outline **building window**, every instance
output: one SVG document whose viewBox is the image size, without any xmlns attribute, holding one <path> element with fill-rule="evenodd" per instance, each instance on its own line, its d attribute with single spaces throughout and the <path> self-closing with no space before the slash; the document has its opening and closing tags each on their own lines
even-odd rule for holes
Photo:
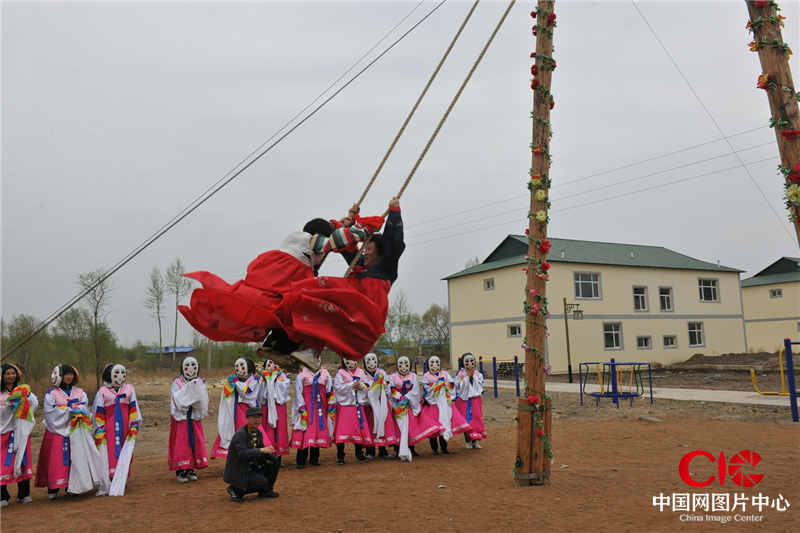
<svg viewBox="0 0 800 533">
<path fill-rule="evenodd" d="M 703 322 L 688 322 L 689 346 L 692 347 L 699 347 L 704 346 L 704 333 Z"/>
<path fill-rule="evenodd" d="M 521 325 L 517 324 L 513 325 L 508 325 L 507 328 L 507 333 L 508 337 L 521 337 L 522 335 L 522 329 Z"/>
<path fill-rule="evenodd" d="M 651 336 L 637 336 L 637 349 L 652 349 Z"/>
<path fill-rule="evenodd" d="M 581 272 L 574 272 L 574 279 L 575 297 L 579 299 L 600 299 L 600 290 L 599 273 Z"/>
<path fill-rule="evenodd" d="M 665 349 L 676 348 L 677 348 L 677 336 L 675 335 L 664 335 L 663 338 L 663 345 Z"/>
<path fill-rule="evenodd" d="M 699 287 L 700 302 L 719 302 L 718 295 L 718 280 L 714 279 L 698 279 Z"/>
<path fill-rule="evenodd" d="M 495 285 L 494 278 L 487 278 L 483 280 L 484 291 L 490 291 L 495 289 Z"/>
<path fill-rule="evenodd" d="M 659 296 L 660 310 L 663 312 L 670 312 L 674 311 L 673 302 L 673 296 L 671 287 L 659 287 Z"/>
<path fill-rule="evenodd" d="M 604 333 L 604 345 L 607 350 L 622 350 L 622 340 L 621 323 L 617 322 L 613 323 L 603 323 Z"/>
<path fill-rule="evenodd" d="M 633 289 L 634 311 L 648 311 L 647 292 L 647 288 L 643 286 L 634 286 Z"/>
<path fill-rule="evenodd" d="M 769 292 L 769 297 L 772 298 L 782 298 L 783 295 L 781 287 L 776 289 L 770 289 Z"/>
</svg>

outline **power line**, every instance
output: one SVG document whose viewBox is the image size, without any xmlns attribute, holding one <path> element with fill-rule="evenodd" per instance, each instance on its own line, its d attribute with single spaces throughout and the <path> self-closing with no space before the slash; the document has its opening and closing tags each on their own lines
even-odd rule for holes
<svg viewBox="0 0 800 533">
<path fill-rule="evenodd" d="M 560 201 L 607 189 L 616 186 L 626 184 L 687 167 L 722 158 L 732 156 L 731 152 L 687 163 L 666 169 L 630 178 L 603 186 L 584 190 L 573 193 L 560 197 L 552 198 L 552 201 Z M 463 224 L 455 224 L 436 228 L 429 228 L 424 232 L 428 234 L 460 226 Z M 499 213 L 469 220 L 469 222 L 475 222 L 489 219 L 504 215 L 505 213 Z M 739 152 L 743 152 L 773 144 L 773 140 L 768 142 L 744 148 Z M 528 194 L 515 195 L 515 196 L 502 202 L 524 198 L 530 198 Z M 468 209 L 463 212 L 468 212 Z"/>
<path fill-rule="evenodd" d="M 597 204 L 616 199 L 650 191 L 656 189 L 678 184 L 713 175 L 737 169 L 746 166 L 750 166 L 774 159 L 774 156 L 769 157 L 750 162 L 712 171 L 689 177 L 662 183 L 644 188 L 619 194 L 588 202 L 554 210 L 552 212 L 562 212 Z M 479 228 L 465 231 L 421 241 L 411 241 L 406 244 L 418 246 L 432 242 L 483 231 L 492 228 L 512 223 L 520 223 L 528 219 L 526 217 L 517 216 L 511 219 L 488 225 L 483 225 Z"/>
<path fill-rule="evenodd" d="M 669 58 L 673 65 L 685 82 L 696 99 L 713 123 L 720 135 L 725 136 L 724 132 L 717 121 L 708 108 L 704 103 L 669 51 L 643 13 L 639 8 L 634 0 L 632 0 L 632 4 L 659 44 Z M 780 226 L 785 232 L 794 245 L 795 241 L 794 237 L 784 223 L 784 219 L 778 213 L 767 197 L 763 190 L 740 158 L 738 154 L 736 154 L 737 159 L 743 166 L 750 180 L 759 192 L 763 199 L 775 216 Z M 733 153 L 735 153 L 732 143 L 726 138 L 726 142 Z"/>
<path fill-rule="evenodd" d="M 94 284 L 74 296 L 50 315 L 37 326 L 31 334 L 2 355 L 6 357 L 12 354 L 49 326 L 56 319 L 107 279 L 123 267 L 167 232 L 193 212 L 267 153 L 302 125 L 315 115 L 328 103 L 345 89 L 419 26 L 444 4 L 448 0 L 441 0 L 421 18 L 360 70 L 345 83 L 326 98 L 309 113 L 269 145 L 265 142 L 255 151 L 250 153 L 253 157 L 248 156 L 222 177 L 194 202 L 185 208 L 153 234 L 97 279 Z"/>
<path fill-rule="evenodd" d="M 634 162 L 626 164 L 610 169 L 593 173 L 579 178 L 562 182 L 557 182 L 554 187 L 558 187 L 586 180 L 595 177 L 612 173 L 621 170 L 681 153 L 724 140 L 727 138 L 732 138 L 763 129 L 767 129 L 767 126 L 760 126 L 738 132 L 727 137 L 722 137 L 665 153 Z M 490 202 L 470 208 L 445 215 L 423 220 L 415 224 L 407 227 L 412 227 L 450 218 L 456 215 L 473 212 L 475 210 L 507 202 L 519 198 L 520 194 L 510 197 Z"/>
</svg>

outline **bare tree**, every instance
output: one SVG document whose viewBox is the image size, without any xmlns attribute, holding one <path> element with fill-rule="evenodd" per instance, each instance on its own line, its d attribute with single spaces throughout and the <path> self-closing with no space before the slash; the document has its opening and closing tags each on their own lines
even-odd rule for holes
<svg viewBox="0 0 800 533">
<path fill-rule="evenodd" d="M 104 312 L 109 303 L 110 297 L 110 293 L 112 288 L 108 279 L 101 280 L 103 272 L 100 268 L 96 271 L 80 274 L 78 278 L 79 286 L 84 290 L 89 291 L 85 298 L 85 302 L 92 317 L 92 337 L 94 348 L 94 354 L 96 374 L 96 384 L 99 389 L 101 382 L 101 375 L 103 363 L 103 359 L 101 351 L 101 335 L 100 326 L 104 322 L 105 314 Z"/>
<path fill-rule="evenodd" d="M 426 337 L 434 342 L 437 347 L 441 357 L 444 357 L 444 352 L 445 348 L 449 348 L 450 338 L 448 308 L 437 304 L 432 304 L 428 310 L 422 315 L 422 322 Z"/>
<path fill-rule="evenodd" d="M 185 272 L 181 259 L 177 258 L 168 268 L 165 275 L 165 284 L 168 291 L 175 296 L 175 324 L 173 346 L 172 361 L 174 366 L 176 355 L 178 321 L 178 306 L 180 302 L 180 298 L 188 294 L 191 288 L 191 282 L 182 276 Z"/>
<path fill-rule="evenodd" d="M 165 281 L 158 267 L 154 267 L 150 276 L 150 284 L 147 290 L 147 296 L 145 300 L 145 307 L 150 310 L 157 322 L 158 328 L 158 335 L 159 341 L 158 347 L 160 355 L 163 346 L 162 323 L 162 311 L 165 295 Z"/>
</svg>

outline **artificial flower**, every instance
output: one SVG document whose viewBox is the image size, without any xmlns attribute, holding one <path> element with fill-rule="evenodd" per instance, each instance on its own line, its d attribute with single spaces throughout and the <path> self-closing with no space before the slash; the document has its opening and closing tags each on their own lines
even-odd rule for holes
<svg viewBox="0 0 800 533">
<path fill-rule="evenodd" d="M 535 195 L 535 199 L 538 201 L 542 201 L 546 200 L 547 196 L 547 191 L 543 189 L 540 189 L 536 191 Z"/>
<path fill-rule="evenodd" d="M 757 88 L 762 89 L 768 89 L 769 78 L 769 74 L 763 74 L 757 77 Z"/>
<path fill-rule="evenodd" d="M 800 204 L 800 185 L 794 184 L 788 186 L 786 190 L 786 197 L 791 203 L 796 204 Z"/>
<path fill-rule="evenodd" d="M 530 16 L 533 18 L 536 18 L 537 14 L 537 13 L 535 10 L 530 12 Z"/>
<path fill-rule="evenodd" d="M 764 8 L 767 4 L 767 0 L 754 0 L 754 7 L 759 8 Z"/>
<path fill-rule="evenodd" d="M 535 215 L 537 220 L 540 222 L 545 222 L 547 219 L 547 214 L 545 210 L 538 210 Z"/>
<path fill-rule="evenodd" d="M 758 51 L 760 48 L 760 44 L 759 42 L 754 40 L 749 43 L 749 50 L 752 51 Z"/>
<path fill-rule="evenodd" d="M 555 13 L 551 13 L 548 17 L 547 19 L 547 23 L 548 25 L 552 25 L 555 23 L 556 19 L 557 18 Z"/>
<path fill-rule="evenodd" d="M 535 76 L 538 74 L 538 68 L 535 64 L 531 66 L 531 73 L 534 77 Z"/>
<path fill-rule="evenodd" d="M 541 270 L 544 272 L 547 272 L 551 267 L 551 265 L 545 261 L 546 262 L 542 262 L 541 266 Z"/>
<path fill-rule="evenodd" d="M 789 129 L 781 131 L 781 135 L 785 138 L 789 140 L 794 140 L 800 137 L 800 129 L 796 129 L 788 130 Z"/>
<path fill-rule="evenodd" d="M 549 240 L 542 240 L 538 247 L 538 251 L 543 254 L 547 254 L 551 248 L 552 246 Z"/>
<path fill-rule="evenodd" d="M 537 395 L 529 395 L 527 399 L 531 405 L 534 405 L 538 403 L 539 399 Z"/>
<path fill-rule="evenodd" d="M 539 86 L 540 82 L 538 78 L 533 78 L 531 82 L 531 89 L 535 90 Z"/>
</svg>

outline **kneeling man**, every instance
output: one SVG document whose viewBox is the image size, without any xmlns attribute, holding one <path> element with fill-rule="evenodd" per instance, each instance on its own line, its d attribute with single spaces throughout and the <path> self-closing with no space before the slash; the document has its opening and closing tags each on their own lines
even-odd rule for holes
<svg viewBox="0 0 800 533">
<path fill-rule="evenodd" d="M 224 481 L 230 484 L 227 491 L 232 501 L 237 502 L 243 502 L 245 494 L 256 492 L 261 498 L 274 498 L 279 496 L 273 489 L 280 466 L 281 457 L 273 454 L 272 447 L 265 447 L 262 434 L 259 428 L 262 420 L 262 410 L 257 407 L 249 407 L 246 412 L 247 424 L 236 431 L 230 443 L 224 473 Z"/>
</svg>

